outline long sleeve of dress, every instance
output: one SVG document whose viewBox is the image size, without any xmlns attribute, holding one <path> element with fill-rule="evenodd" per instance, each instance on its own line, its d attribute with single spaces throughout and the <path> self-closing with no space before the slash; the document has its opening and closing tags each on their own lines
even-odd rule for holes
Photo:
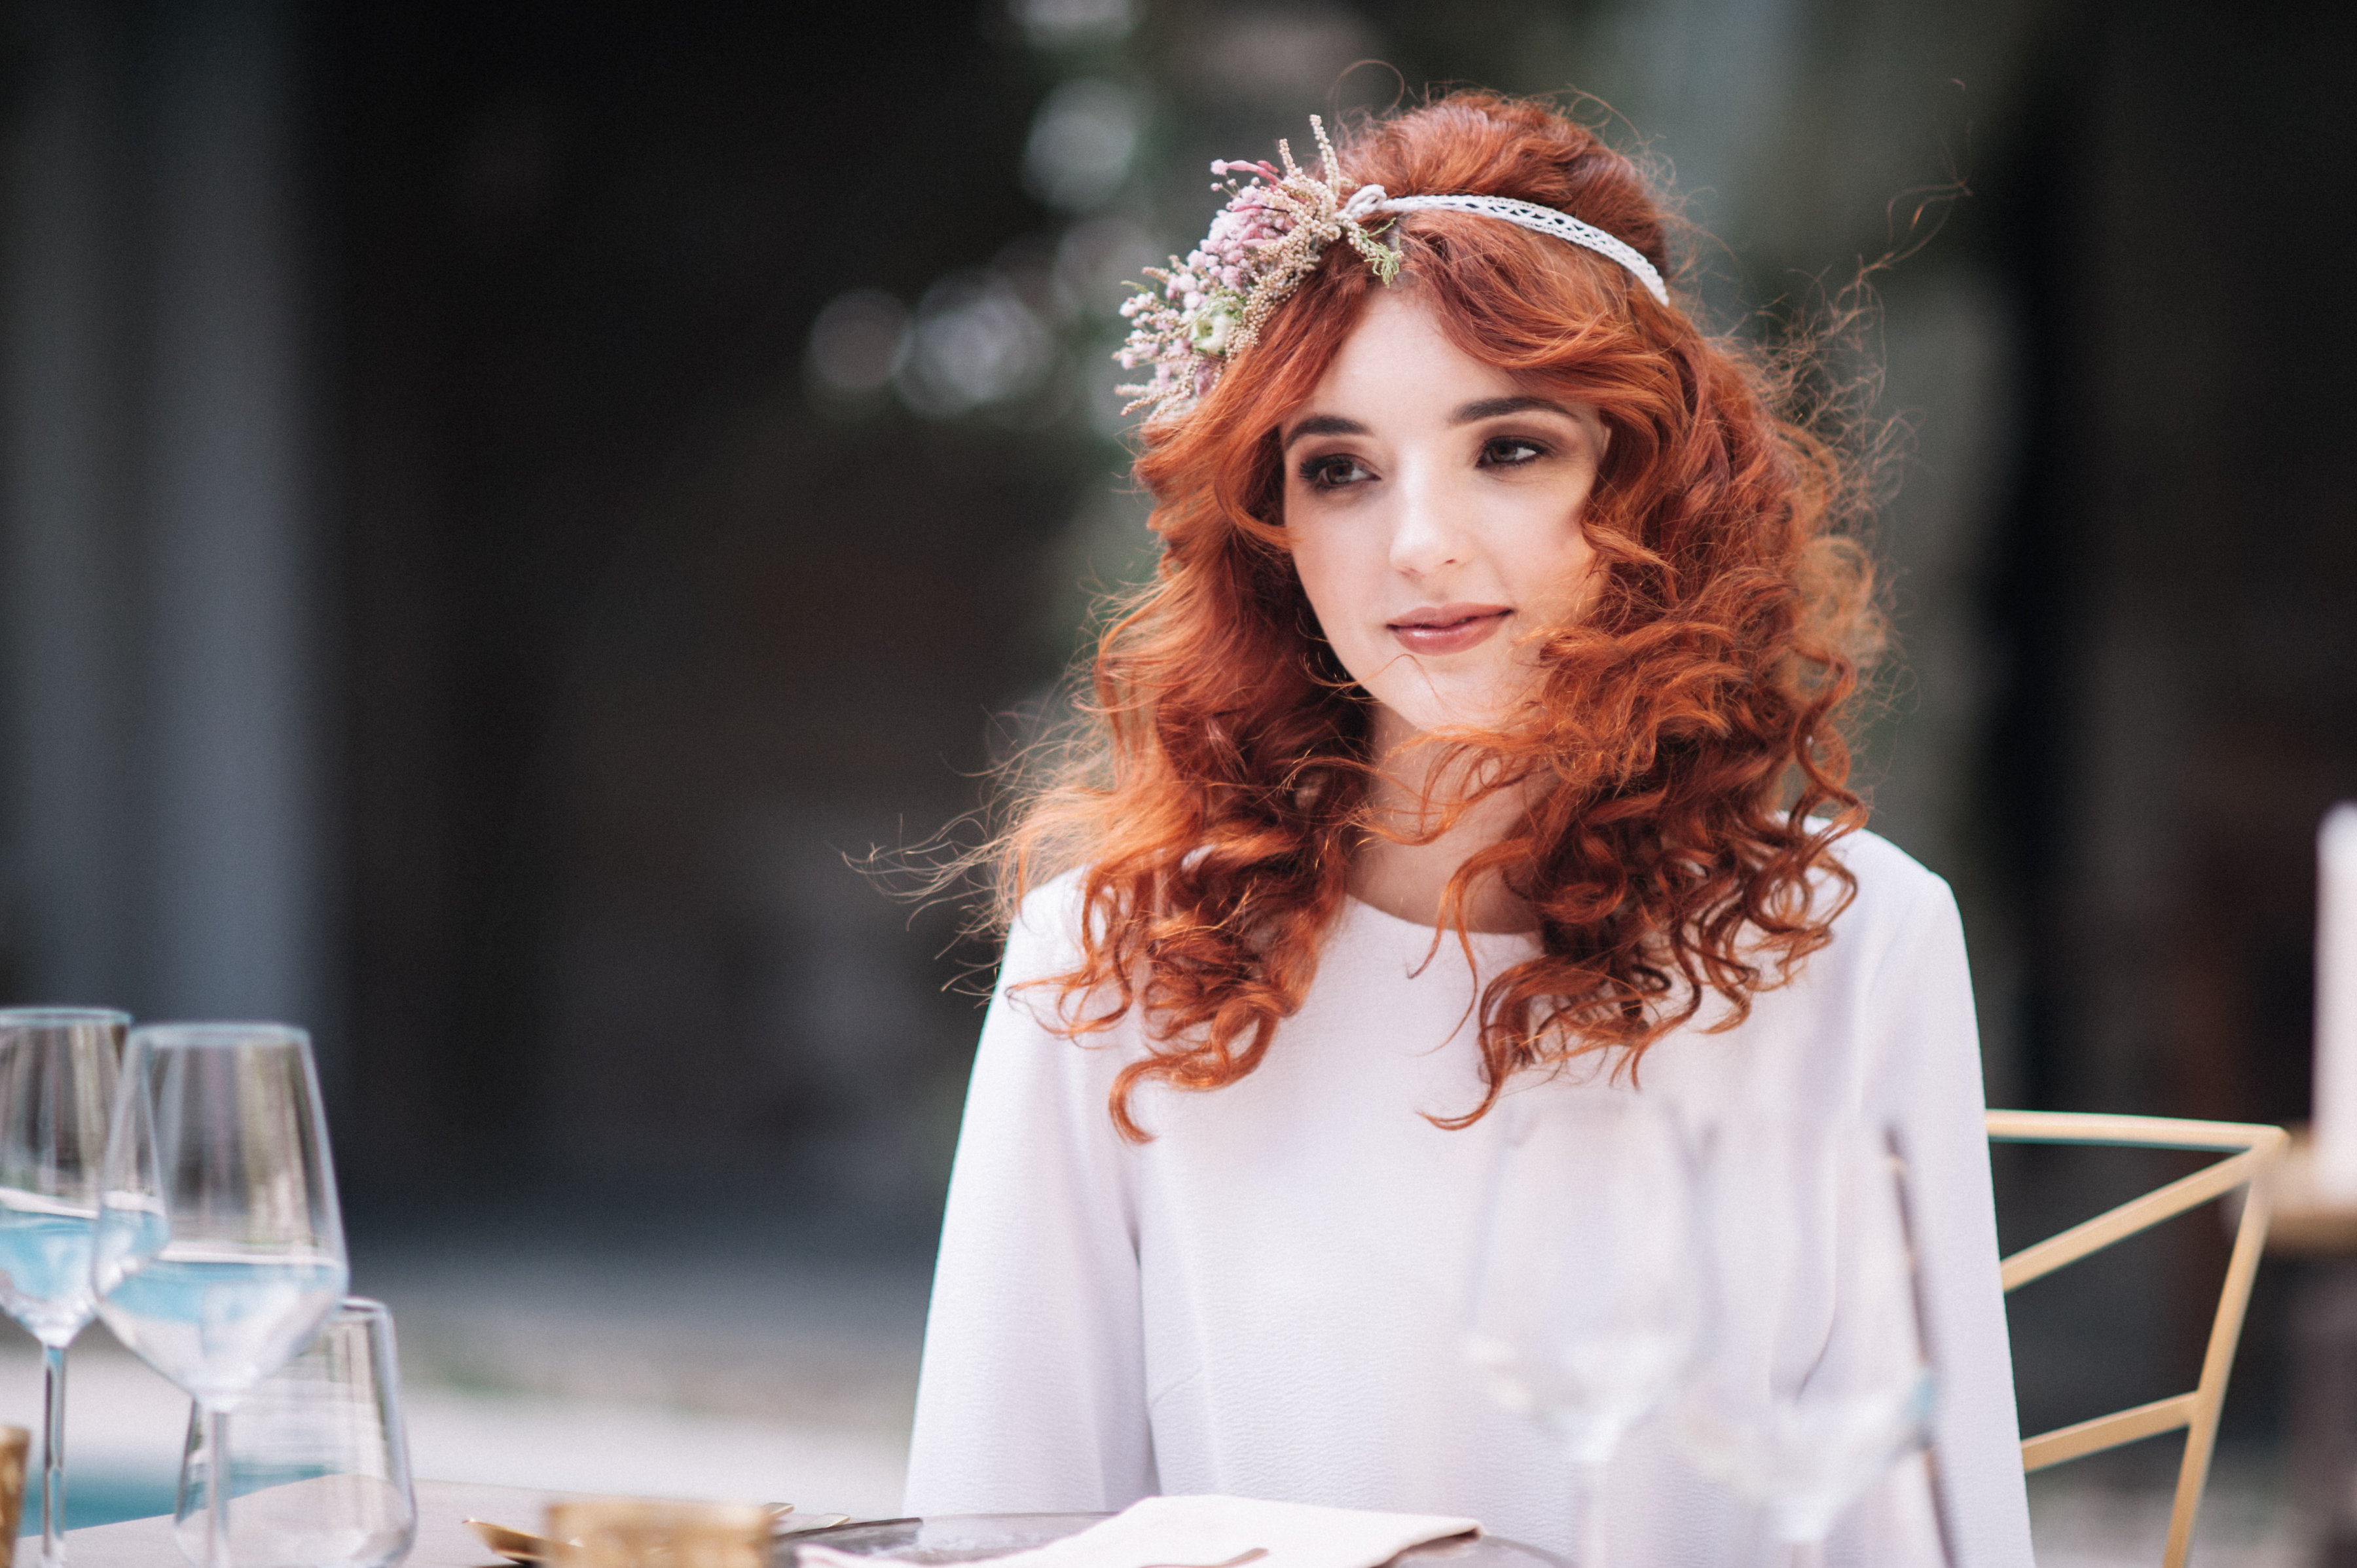
<svg viewBox="0 0 2357 1568">
<path fill-rule="evenodd" d="M 1038 890 L 1010 934 L 997 990 L 985 1021 L 950 1187 L 920 1379 L 905 1502 L 910 1514 L 1114 1509 L 1157 1489 L 1145 1400 L 1136 1225 L 1125 1153 L 1105 1108 L 1114 1050 L 1087 1050 L 1041 1026 L 1057 1003 L 1052 986 L 1018 991 L 1024 982 L 1070 970 L 1076 959 L 1070 880 Z"/>
<path fill-rule="evenodd" d="M 1959 1568 L 2024 1568 L 2032 1562 L 1992 1197 L 1977 1035 L 1961 920 L 1944 885 L 1925 877 L 1922 890 L 1901 917 L 1863 998 L 1861 1025 L 1868 1060 L 1881 1063 L 1881 1081 L 1867 1091 L 1899 1128 L 1907 1159 L 1930 1345 L 1938 1378 L 1934 1437 L 1937 1471 Z"/>
</svg>

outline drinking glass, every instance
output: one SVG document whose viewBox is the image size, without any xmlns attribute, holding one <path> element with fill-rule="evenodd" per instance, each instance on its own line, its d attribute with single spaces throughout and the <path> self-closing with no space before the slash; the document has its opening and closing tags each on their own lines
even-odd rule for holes
<svg viewBox="0 0 2357 1568">
<path fill-rule="evenodd" d="M 231 1551 L 239 1568 L 382 1568 L 403 1557 L 413 1541 L 416 1518 L 399 1394 L 392 1314 L 376 1300 L 347 1296 L 307 1350 L 257 1385 L 241 1402 L 230 1451 L 226 1489 L 233 1501 Z M 210 1518 L 207 1499 L 218 1450 L 199 1408 L 192 1406 L 176 1509 L 176 1536 L 191 1563 L 204 1563 Z"/>
<path fill-rule="evenodd" d="M 1676 1434 L 1695 1463 L 1765 1509 L 1770 1532 L 1792 1564 L 1820 1563 L 1824 1538 L 1844 1509 L 1928 1438 L 1933 1385 L 1920 1320 L 1900 1159 L 1889 1128 L 1870 1122 L 1805 1127 L 1766 1114 L 1722 1123 L 1707 1138 L 1701 1242 L 1707 1310 L 1702 1353 L 1676 1412 Z"/>
<path fill-rule="evenodd" d="M 1671 1394 L 1689 1354 L 1695 1330 L 1689 1162 L 1672 1118 L 1632 1090 L 1549 1086 L 1516 1096 L 1507 1103 L 1479 1261 L 1467 1350 L 1502 1406 L 1544 1423 L 1572 1466 L 1582 1546 L 1579 1568 L 1600 1568 L 1604 1554 L 1601 1473 L 1627 1430 Z"/>
<path fill-rule="evenodd" d="M 143 1026 L 130 1036 L 108 1136 L 93 1264 L 100 1314 L 122 1343 L 197 1401 L 213 1453 L 230 1454 L 230 1414 L 242 1398 L 305 1347 L 344 1295 L 349 1270 L 309 1037 L 301 1030 L 269 1023 Z M 226 1465 L 208 1468 L 208 1568 L 232 1568 L 226 1474 Z"/>
<path fill-rule="evenodd" d="M 31 1332 L 43 1348 L 45 1369 L 45 1433 L 41 1489 L 43 1558 L 48 1568 L 60 1568 L 64 1561 L 64 1440 L 67 1347 L 95 1312 L 91 1251 L 108 1116 L 114 1094 L 127 1015 L 103 1009 L 40 1008 L 0 1010 L 0 1305 Z"/>
</svg>

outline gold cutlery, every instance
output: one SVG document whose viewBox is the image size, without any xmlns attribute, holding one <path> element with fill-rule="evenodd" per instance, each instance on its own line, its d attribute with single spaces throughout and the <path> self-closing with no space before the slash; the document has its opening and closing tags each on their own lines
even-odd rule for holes
<svg viewBox="0 0 2357 1568">
<path fill-rule="evenodd" d="M 511 1562 L 521 1563 L 541 1563 L 552 1557 L 554 1543 L 541 1536 L 489 1521 L 468 1517 L 461 1521 L 473 1529 L 491 1552 Z"/>
<path fill-rule="evenodd" d="M 835 1528 L 850 1522 L 853 1517 L 845 1513 L 807 1515 L 798 1520 L 789 1520 L 780 1518 L 773 1529 L 773 1535 L 782 1536 Z"/>
</svg>

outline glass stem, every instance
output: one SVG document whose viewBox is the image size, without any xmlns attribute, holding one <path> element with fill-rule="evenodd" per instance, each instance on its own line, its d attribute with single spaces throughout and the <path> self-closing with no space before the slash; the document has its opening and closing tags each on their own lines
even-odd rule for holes
<svg viewBox="0 0 2357 1568">
<path fill-rule="evenodd" d="M 43 1343 L 45 1368 L 45 1429 L 41 1500 L 43 1560 L 47 1568 L 62 1568 L 65 1559 L 65 1509 L 63 1457 L 67 1367 L 65 1346 Z"/>
<path fill-rule="evenodd" d="M 1604 1465 L 1593 1461 L 1575 1464 L 1575 1502 L 1578 1516 L 1579 1548 L 1577 1568 L 1604 1568 L 1606 1530 L 1603 1514 Z"/>
<path fill-rule="evenodd" d="M 1822 1568 L 1824 1561 L 1823 1538 L 1788 1543 L 1787 1561 L 1790 1568 Z"/>
<path fill-rule="evenodd" d="M 230 1411 L 208 1408 L 204 1412 L 210 1453 L 207 1472 L 207 1568 L 231 1568 L 229 1509 L 230 1494 L 229 1484 L 230 1456 L 229 1436 Z"/>
</svg>

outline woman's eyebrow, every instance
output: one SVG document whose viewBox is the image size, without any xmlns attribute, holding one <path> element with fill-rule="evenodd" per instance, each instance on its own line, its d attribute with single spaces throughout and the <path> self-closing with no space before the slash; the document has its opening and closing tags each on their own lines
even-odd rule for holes
<svg viewBox="0 0 2357 1568">
<path fill-rule="evenodd" d="M 1360 422 L 1338 415 L 1313 415 L 1300 421 L 1282 436 L 1282 448 L 1287 448 L 1305 436 L 1341 435 L 1369 435 L 1369 428 Z"/>
<path fill-rule="evenodd" d="M 1452 424 L 1460 425 L 1513 413 L 1534 411 L 1551 413 L 1568 418 L 1575 417 L 1568 407 L 1554 400 L 1532 395 L 1520 395 L 1480 400 L 1466 403 L 1456 410 L 1451 420 Z"/>
</svg>

